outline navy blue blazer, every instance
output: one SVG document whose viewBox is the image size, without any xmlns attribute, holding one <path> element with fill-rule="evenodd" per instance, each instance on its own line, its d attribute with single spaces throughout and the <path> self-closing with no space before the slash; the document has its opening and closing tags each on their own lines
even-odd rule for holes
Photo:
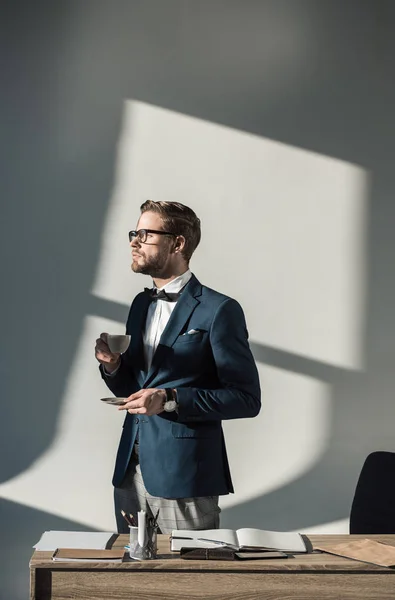
<svg viewBox="0 0 395 600">
<path fill-rule="evenodd" d="M 182 293 L 161 337 L 148 373 L 145 372 L 142 334 L 150 301 L 149 295 L 143 292 L 137 295 L 130 309 L 126 330 L 131 336 L 130 346 L 122 358 L 120 368 L 113 377 L 106 377 L 101 369 L 103 378 L 109 388 L 116 396 L 126 397 L 142 388 L 176 388 L 179 405 L 179 411 L 151 416 L 126 414 L 116 460 L 113 484 L 118 487 L 123 481 L 137 432 L 139 432 L 140 464 L 146 489 L 153 496 L 168 498 L 196 497 L 227 494 L 233 490 L 221 422 L 225 419 L 233 419 L 257 416 L 260 410 L 260 387 L 257 369 L 248 344 L 248 334 L 242 309 L 236 301 L 205 286 L 193 275 Z M 199 333 L 188 334 L 193 329 Z"/>
</svg>

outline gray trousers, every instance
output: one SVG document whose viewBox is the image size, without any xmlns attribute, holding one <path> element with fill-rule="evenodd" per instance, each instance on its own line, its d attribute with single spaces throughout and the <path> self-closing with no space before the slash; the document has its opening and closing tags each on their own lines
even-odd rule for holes
<svg viewBox="0 0 395 600">
<path fill-rule="evenodd" d="M 137 453 L 133 451 L 122 485 L 114 488 L 114 497 L 115 511 L 118 533 L 129 533 L 128 525 L 121 514 L 121 510 L 133 515 L 137 524 L 137 512 L 141 510 L 146 511 L 148 517 L 155 517 L 159 508 L 158 525 L 161 533 L 170 534 L 173 529 L 188 529 L 192 530 L 211 529 L 218 529 L 220 509 L 218 505 L 218 496 L 212 496 L 193 498 L 169 499 L 156 497 L 149 494 L 144 485 Z"/>
</svg>

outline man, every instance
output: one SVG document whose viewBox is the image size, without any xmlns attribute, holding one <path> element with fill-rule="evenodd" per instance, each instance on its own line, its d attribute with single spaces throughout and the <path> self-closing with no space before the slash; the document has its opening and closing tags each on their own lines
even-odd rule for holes
<svg viewBox="0 0 395 600">
<path fill-rule="evenodd" d="M 106 342 L 108 336 L 104 332 L 96 342 L 95 353 L 104 381 L 115 396 L 126 398 L 126 403 L 119 409 L 127 412 L 118 451 L 113 479 L 116 517 L 119 532 L 128 532 L 128 526 L 121 515 L 121 509 L 136 516 L 137 510 L 146 510 L 151 517 L 159 510 L 158 523 L 162 533 L 170 533 L 172 529 L 210 529 L 219 527 L 218 496 L 233 492 L 222 428 L 221 420 L 256 416 L 260 409 L 260 390 L 257 369 L 248 344 L 248 335 L 242 309 L 236 301 L 201 284 L 188 268 L 189 261 L 200 240 L 200 221 L 191 209 L 179 203 L 148 201 L 141 206 L 141 214 L 136 230 L 129 233 L 133 272 L 151 275 L 155 288 L 139 293 L 132 303 L 125 332 L 132 337 L 128 350 L 122 355 L 111 353 Z"/>
</svg>

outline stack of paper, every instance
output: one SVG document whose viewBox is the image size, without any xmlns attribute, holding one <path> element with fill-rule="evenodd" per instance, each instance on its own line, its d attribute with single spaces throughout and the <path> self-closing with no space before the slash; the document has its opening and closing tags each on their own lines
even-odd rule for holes
<svg viewBox="0 0 395 600">
<path fill-rule="evenodd" d="M 78 549 L 94 549 L 101 550 L 106 548 L 109 541 L 114 534 L 113 532 L 85 532 L 63 531 L 57 531 L 51 530 L 43 533 L 40 539 L 33 547 L 39 551 L 52 551 L 59 548 Z"/>
</svg>

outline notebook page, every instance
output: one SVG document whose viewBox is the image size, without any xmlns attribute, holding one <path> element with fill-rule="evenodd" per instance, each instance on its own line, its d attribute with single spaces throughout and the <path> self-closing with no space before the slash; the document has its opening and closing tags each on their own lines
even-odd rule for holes
<svg viewBox="0 0 395 600">
<path fill-rule="evenodd" d="M 204 540 L 213 540 L 213 542 L 224 542 L 233 545 L 238 545 L 236 534 L 233 530 L 225 529 L 215 529 L 213 530 L 173 530 L 171 540 L 171 549 L 176 551 L 183 547 L 199 547 L 206 548 L 215 547 L 215 544 Z"/>
<path fill-rule="evenodd" d="M 262 530 L 250 528 L 243 528 L 236 531 L 240 547 L 248 547 L 271 548 L 291 552 L 306 552 L 306 548 L 303 539 L 299 533 L 289 532 L 281 532 Z"/>
</svg>

